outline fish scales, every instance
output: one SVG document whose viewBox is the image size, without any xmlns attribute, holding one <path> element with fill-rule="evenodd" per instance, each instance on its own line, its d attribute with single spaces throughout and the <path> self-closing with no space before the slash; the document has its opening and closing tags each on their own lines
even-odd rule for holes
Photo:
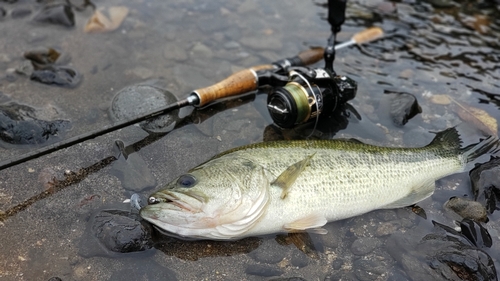
<svg viewBox="0 0 500 281">
<path fill-rule="evenodd" d="M 272 219 L 278 221 L 288 218 L 299 218 L 307 216 L 310 212 L 322 212 L 328 221 L 337 220 L 350 217 L 376 209 L 380 209 L 409 193 L 414 188 L 427 183 L 432 189 L 435 180 L 458 171 L 463 167 L 463 161 L 456 155 L 443 155 L 442 151 L 425 150 L 421 148 L 400 149 L 396 148 L 381 148 L 375 149 L 369 146 L 365 149 L 355 149 L 342 142 L 337 143 L 342 146 L 336 149 L 329 148 L 332 143 L 324 142 L 318 142 L 297 141 L 284 146 L 279 142 L 257 146 L 235 151 L 228 155 L 241 157 L 262 165 L 270 182 L 278 176 L 291 165 L 314 153 L 309 165 L 301 174 L 284 200 L 276 200 L 276 204 L 270 205 L 262 220 Z M 275 158 L 271 157 L 262 159 L 263 154 L 282 156 Z M 277 197 L 280 190 L 275 188 L 271 198 Z"/>
<path fill-rule="evenodd" d="M 394 148 L 374 146 L 352 141 L 336 140 L 314 140 L 269 142 L 244 146 L 223 153 L 191 170 L 152 195 L 149 200 L 151 204 L 141 209 L 141 216 L 168 233 L 182 237 L 223 240 L 281 232 L 297 232 L 308 230 L 323 232 L 321 228 L 326 222 L 348 218 L 378 209 L 403 207 L 416 203 L 430 196 L 435 188 L 435 180 L 463 170 L 466 163 L 498 147 L 498 138 L 490 137 L 473 146 L 462 148 L 458 132 L 453 128 L 437 134 L 431 144 L 420 148 Z"/>
</svg>

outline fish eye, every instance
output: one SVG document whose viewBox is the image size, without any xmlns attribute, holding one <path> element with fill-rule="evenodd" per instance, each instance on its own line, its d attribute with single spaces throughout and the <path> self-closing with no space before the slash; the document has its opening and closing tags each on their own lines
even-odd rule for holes
<svg viewBox="0 0 500 281">
<path fill-rule="evenodd" d="M 182 187 L 189 188 L 195 185 L 196 183 L 196 179 L 193 175 L 189 174 L 181 175 L 177 182 L 178 185 Z"/>
<path fill-rule="evenodd" d="M 161 201 L 156 198 L 152 196 L 148 198 L 148 203 L 151 204 L 155 204 L 160 202 Z"/>
</svg>

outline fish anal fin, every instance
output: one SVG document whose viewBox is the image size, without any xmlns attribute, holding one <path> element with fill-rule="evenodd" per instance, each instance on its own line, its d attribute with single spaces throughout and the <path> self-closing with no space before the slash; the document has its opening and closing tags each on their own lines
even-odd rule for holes
<svg viewBox="0 0 500 281">
<path fill-rule="evenodd" d="M 435 189 L 435 180 L 429 180 L 420 185 L 415 186 L 406 196 L 387 205 L 382 208 L 389 209 L 405 207 L 415 204 L 427 198 L 432 195 Z"/>
<path fill-rule="evenodd" d="M 287 195 L 290 189 L 300 174 L 308 165 L 310 161 L 315 154 L 314 152 L 312 155 L 308 156 L 304 159 L 290 166 L 278 176 L 276 180 L 272 184 L 282 188 L 281 199 L 284 199 Z"/>
<path fill-rule="evenodd" d="M 300 232 L 306 230 L 319 234 L 326 234 L 325 230 L 320 227 L 324 226 L 327 222 L 326 218 L 322 215 L 318 214 L 312 214 L 307 216 L 286 224 L 283 227 L 285 231 L 292 232 Z"/>
</svg>

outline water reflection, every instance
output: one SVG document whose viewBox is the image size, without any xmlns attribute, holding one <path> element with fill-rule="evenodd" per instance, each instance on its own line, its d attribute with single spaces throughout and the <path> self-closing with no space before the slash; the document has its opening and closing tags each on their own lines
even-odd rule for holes
<svg viewBox="0 0 500 281">
<path fill-rule="evenodd" d="M 262 94 L 212 106 L 187 117 L 169 134 L 146 134 L 140 129 L 133 127 L 0 173 L 0 204 L 5 211 L 44 191 L 38 179 L 46 168 L 51 168 L 59 178 L 66 169 L 75 171 L 108 158 L 103 167 L 70 184 L 64 190 L 35 200 L 2 223 L 3 250 L 1 255 L 0 276 L 6 280 L 33 279 L 47 280 L 54 275 L 76 280 L 121 278 L 140 275 L 156 281 L 162 277 L 143 271 L 166 272 L 165 276 L 181 279 L 243 279 L 262 278 L 263 273 L 323 280 L 327 277 L 369 280 L 368 272 L 387 279 L 419 278 L 418 272 L 427 271 L 427 277 L 445 278 L 434 274 L 439 271 L 464 277 L 463 266 L 445 267 L 463 256 L 450 254 L 450 249 L 461 249 L 467 245 L 467 254 L 480 257 L 468 264 L 486 270 L 494 268 L 485 252 L 499 269 L 498 212 L 489 214 L 490 222 L 481 224 L 492 237 L 491 248 L 478 249 L 456 235 L 460 242 L 443 235 L 443 227 L 433 228 L 432 220 L 449 227 L 454 227 L 453 219 L 443 210 L 443 203 L 453 196 L 475 198 L 466 175 L 455 175 L 439 181 L 435 196 L 419 204 L 429 219 L 424 219 L 403 210 L 386 210 L 327 225 L 329 232 L 323 239 L 325 250 L 319 253 L 320 259 L 305 266 L 299 250 L 283 247 L 276 249 L 274 239 L 265 240 L 253 253 L 226 257 L 206 256 L 195 262 L 180 261 L 157 250 L 146 257 L 121 259 L 80 257 L 75 249 L 90 213 L 111 201 L 120 202 L 129 195 L 116 177 L 108 172 L 115 139 L 120 139 L 141 157 L 158 183 L 168 182 L 175 176 L 220 152 L 235 146 L 264 140 L 305 138 L 313 131 L 311 122 L 292 130 L 280 130 L 272 126 Z M 73 136 L 107 124 L 109 106 L 116 90 L 154 76 L 166 77 L 168 88 L 180 98 L 191 90 L 212 84 L 236 70 L 278 59 L 311 46 L 324 46 L 329 32 L 329 25 L 319 17 L 327 11 L 311 2 L 295 1 L 280 4 L 260 1 L 219 1 L 202 4 L 183 1 L 152 1 L 137 3 L 115 2 L 129 7 L 131 12 L 120 29 L 105 35 L 83 33 L 83 25 L 91 15 L 90 9 L 75 13 L 75 27 L 67 29 L 54 25 L 36 26 L 29 23 L 33 12 L 39 8 L 25 1 L 3 1 L 0 5 L 0 30 L 5 36 L 0 41 L 0 68 L 10 70 L 0 74 L 0 98 L 32 106 L 55 103 L 59 109 L 52 120 L 71 120 Z M 348 1 L 347 16 L 341 40 L 366 27 L 374 25 L 382 27 L 387 35 L 382 41 L 338 51 L 335 66 L 337 73 L 348 75 L 358 82 L 358 96 L 343 109 L 321 121 L 311 138 L 357 138 L 367 142 L 389 145 L 426 145 L 433 136 L 428 131 L 438 131 L 462 122 L 452 106 L 435 103 L 432 96 L 448 95 L 459 102 L 483 110 L 494 119 L 499 120 L 499 48 L 500 22 L 498 4 L 494 1 L 375 1 Z M 55 46 L 71 54 L 73 66 L 83 73 L 85 79 L 74 89 L 50 87 L 33 82 L 16 73 L 22 59 L 20 51 L 31 50 L 38 46 Z M 383 109 L 386 91 L 404 92 L 415 96 L 423 111 L 401 127 L 395 126 Z M 209 248 L 207 244 L 195 248 L 186 241 L 168 245 L 189 254 Z M 5 158 L 23 150 L 13 148 L 0 151 Z M 470 129 L 465 138 L 479 138 L 482 134 Z M 470 232 L 478 229 L 478 235 L 485 232 L 474 224 L 469 224 Z M 426 260 L 426 253 L 433 253 L 433 261 Z"/>
</svg>

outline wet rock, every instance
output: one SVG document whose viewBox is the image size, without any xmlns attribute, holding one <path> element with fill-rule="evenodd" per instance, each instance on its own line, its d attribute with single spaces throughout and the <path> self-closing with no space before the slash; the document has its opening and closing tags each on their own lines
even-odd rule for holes
<svg viewBox="0 0 500 281">
<path fill-rule="evenodd" d="M 161 265 L 154 261 L 151 260 L 146 263 L 144 263 L 139 266 L 127 268 L 120 270 L 113 270 L 113 274 L 111 276 L 108 280 L 111 281 L 134 280 L 170 280 L 174 281 L 178 280 L 175 272 L 171 270 L 166 267 Z"/>
<path fill-rule="evenodd" d="M 23 18 L 31 14 L 31 9 L 27 7 L 17 7 L 17 8 L 12 9 L 10 14 L 12 18 L 16 19 L 20 18 Z"/>
<path fill-rule="evenodd" d="M 277 278 L 269 279 L 269 281 L 307 281 L 307 280 L 301 277 L 289 277 L 287 278 Z"/>
<path fill-rule="evenodd" d="M 77 86 L 80 82 L 82 77 L 80 73 L 72 67 L 66 66 L 47 66 L 38 70 L 34 70 L 29 78 L 32 80 L 51 85 L 52 84 L 60 86 L 68 87 L 73 88 Z"/>
<path fill-rule="evenodd" d="M 388 272 L 391 265 L 387 261 L 380 257 L 376 257 L 372 259 L 359 259 L 355 261 L 353 265 L 354 273 L 359 280 L 362 281 L 378 280 L 380 277 Z"/>
<path fill-rule="evenodd" d="M 404 233 L 400 232 L 393 234 L 385 243 L 392 246 L 387 249 L 391 256 L 401 264 L 409 279 L 414 280 L 497 280 L 496 270 L 492 259 L 488 254 L 474 246 L 465 236 L 451 228 L 435 222 L 433 232 L 420 239 L 420 236 L 408 231 Z"/>
<path fill-rule="evenodd" d="M 257 264 L 252 264 L 254 265 L 248 265 L 246 269 L 245 268 L 245 273 L 252 275 L 264 277 L 269 277 L 282 275 L 283 271 L 275 267 Z"/>
<path fill-rule="evenodd" d="M 246 46 L 255 50 L 273 50 L 278 51 L 282 49 L 283 45 L 282 41 L 281 40 L 278 36 L 260 35 L 248 35 L 250 36 L 246 36 L 241 39 L 241 44 Z"/>
<path fill-rule="evenodd" d="M 291 257 L 290 261 L 292 265 L 297 267 L 300 268 L 304 267 L 308 265 L 310 260 L 310 257 L 305 254 L 304 252 L 300 251 L 294 251 L 291 256 Z"/>
<path fill-rule="evenodd" d="M 60 25 L 70 27 L 74 26 L 75 24 L 74 14 L 70 5 L 66 4 L 50 4 L 46 5 L 34 16 L 33 21 L 37 22 L 41 22 Z"/>
<path fill-rule="evenodd" d="M 25 58 L 31 61 L 33 65 L 36 69 L 42 68 L 47 65 L 55 64 L 61 56 L 61 53 L 56 50 L 52 48 L 39 48 L 34 50 L 28 51 L 23 54 L 24 58 Z"/>
<path fill-rule="evenodd" d="M 121 150 L 117 159 L 113 164 L 110 173 L 119 179 L 123 188 L 130 191 L 139 192 L 145 191 L 146 189 L 156 187 L 156 180 L 145 162 L 139 153 L 132 153 L 130 154 L 124 151 L 124 145 L 122 141 L 116 141 L 116 142 Z"/>
<path fill-rule="evenodd" d="M 206 34 L 210 34 L 215 32 L 218 31 L 222 31 L 229 26 L 226 17 L 215 16 L 208 19 L 202 20 L 197 21 L 197 24 L 200 29 L 201 30 Z"/>
<path fill-rule="evenodd" d="M 154 74 L 154 72 L 150 69 L 149 69 L 145 67 L 139 66 L 137 67 L 136 67 L 131 70 L 127 70 L 125 73 L 128 75 L 134 75 L 142 79 L 147 79 L 151 78 Z"/>
<path fill-rule="evenodd" d="M 157 109 L 176 102 L 177 100 L 173 94 L 162 88 L 155 85 L 155 82 L 133 85 L 124 88 L 117 93 L 114 98 L 110 109 L 112 118 L 114 122 L 122 121 L 131 119 L 143 114 L 150 113 Z M 144 121 L 140 123 L 141 128 L 152 133 L 165 133 L 171 131 L 179 120 L 177 109 L 166 114 Z"/>
<path fill-rule="evenodd" d="M 408 276 L 405 276 L 404 272 L 398 268 L 393 267 L 387 274 L 387 281 L 412 281 L 406 277 Z"/>
<path fill-rule="evenodd" d="M 487 222 L 487 213 L 485 207 L 481 203 L 462 198 L 456 197 L 452 197 L 445 203 L 445 207 L 450 209 L 462 217 L 462 218 L 475 220 L 481 222 Z"/>
<path fill-rule="evenodd" d="M 284 250 L 283 246 L 279 245 L 279 244 L 272 240 L 264 241 L 262 246 L 258 248 L 254 251 L 249 254 L 249 256 L 258 262 L 263 263 L 271 264 L 275 264 L 283 260 L 285 256 Z"/>
<path fill-rule="evenodd" d="M 476 221 L 468 219 L 465 219 L 460 222 L 461 233 L 470 240 L 473 244 L 479 248 L 490 247 L 492 246 L 492 239 L 489 233 L 486 228 L 484 228 L 481 224 Z"/>
<path fill-rule="evenodd" d="M 184 61 L 188 59 L 188 57 L 187 53 L 184 48 L 182 48 L 179 44 L 171 43 L 166 43 L 164 48 L 163 53 L 164 58 L 168 61 L 175 61 L 180 62 Z"/>
<path fill-rule="evenodd" d="M 6 143 L 15 145 L 22 144 L 41 144 L 50 141 L 58 140 L 58 135 L 71 127 L 69 121 L 63 120 L 58 120 L 50 121 L 40 120 L 36 118 L 35 109 L 28 106 L 15 103 L 8 103 L 10 104 L 0 105 L 0 140 Z"/>
<path fill-rule="evenodd" d="M 356 255 L 361 256 L 371 253 L 374 249 L 378 247 L 382 244 L 380 240 L 376 238 L 366 237 L 361 237 L 357 239 L 356 239 L 351 246 L 351 252 Z"/>
<path fill-rule="evenodd" d="M 375 235 L 378 237 L 389 235 L 395 232 L 399 229 L 401 222 L 399 221 L 393 221 L 389 222 L 384 222 L 380 224 L 379 225 L 376 230 Z"/>
<path fill-rule="evenodd" d="M 372 213 L 368 214 L 369 215 L 355 217 L 351 219 L 347 222 L 348 229 L 351 234 L 358 238 L 363 237 L 369 237 L 373 236 L 376 232 L 379 225 L 374 223 L 372 223 L 371 218 L 372 216 L 376 216 Z"/>
<path fill-rule="evenodd" d="M 152 240 L 151 236 L 152 230 L 150 224 L 144 223 L 142 219 L 136 214 L 132 214 L 128 212 L 117 210 L 104 210 L 96 213 L 91 217 L 84 235 L 81 240 L 79 252 L 83 257 L 102 256 L 108 256 L 113 257 L 120 253 L 126 253 L 149 250 L 152 246 Z"/>
<path fill-rule="evenodd" d="M 187 91 L 194 89 L 206 87 L 213 84 L 214 81 L 204 76 L 203 71 L 198 67 L 192 66 L 185 64 L 176 64 L 174 67 L 174 75 L 176 82 L 179 86 Z"/>
<path fill-rule="evenodd" d="M 16 67 L 15 72 L 22 75 L 31 76 L 34 70 L 33 64 L 31 62 L 27 61 L 23 61 L 20 65 Z"/>
<path fill-rule="evenodd" d="M 261 245 L 262 241 L 260 238 L 252 237 L 234 241 L 209 241 L 211 240 L 189 241 L 183 240 L 172 237 L 158 231 L 154 231 L 153 240 L 154 238 L 154 247 L 167 255 L 176 257 L 181 259 L 194 261 L 208 257 L 216 257 L 237 255 L 249 253 L 255 250 Z"/>
<path fill-rule="evenodd" d="M 205 45 L 199 42 L 195 44 L 191 50 L 191 52 L 194 58 L 197 59 L 209 59 L 213 57 L 213 53 L 211 49 Z"/>
<path fill-rule="evenodd" d="M 241 47 L 241 45 L 237 42 L 233 41 L 229 41 L 224 44 L 224 48 L 229 49 L 237 49 Z"/>
<path fill-rule="evenodd" d="M 377 218 L 378 218 L 384 221 L 390 221 L 397 220 L 398 218 L 395 210 L 377 210 L 376 213 Z"/>
<path fill-rule="evenodd" d="M 421 108 L 418 104 L 417 99 L 412 94 L 406 93 L 395 93 L 387 92 L 390 96 L 391 100 L 390 105 L 390 115 L 392 120 L 395 125 L 399 126 L 403 126 L 412 118 L 417 114 L 422 112 Z"/>
<path fill-rule="evenodd" d="M 500 185 L 498 181 L 500 177 L 500 157 L 491 157 L 490 161 L 483 164 L 478 165 L 473 169 L 469 173 L 475 198 L 475 200 L 485 206 L 487 210 L 490 214 L 496 210 L 500 210 Z"/>
</svg>

